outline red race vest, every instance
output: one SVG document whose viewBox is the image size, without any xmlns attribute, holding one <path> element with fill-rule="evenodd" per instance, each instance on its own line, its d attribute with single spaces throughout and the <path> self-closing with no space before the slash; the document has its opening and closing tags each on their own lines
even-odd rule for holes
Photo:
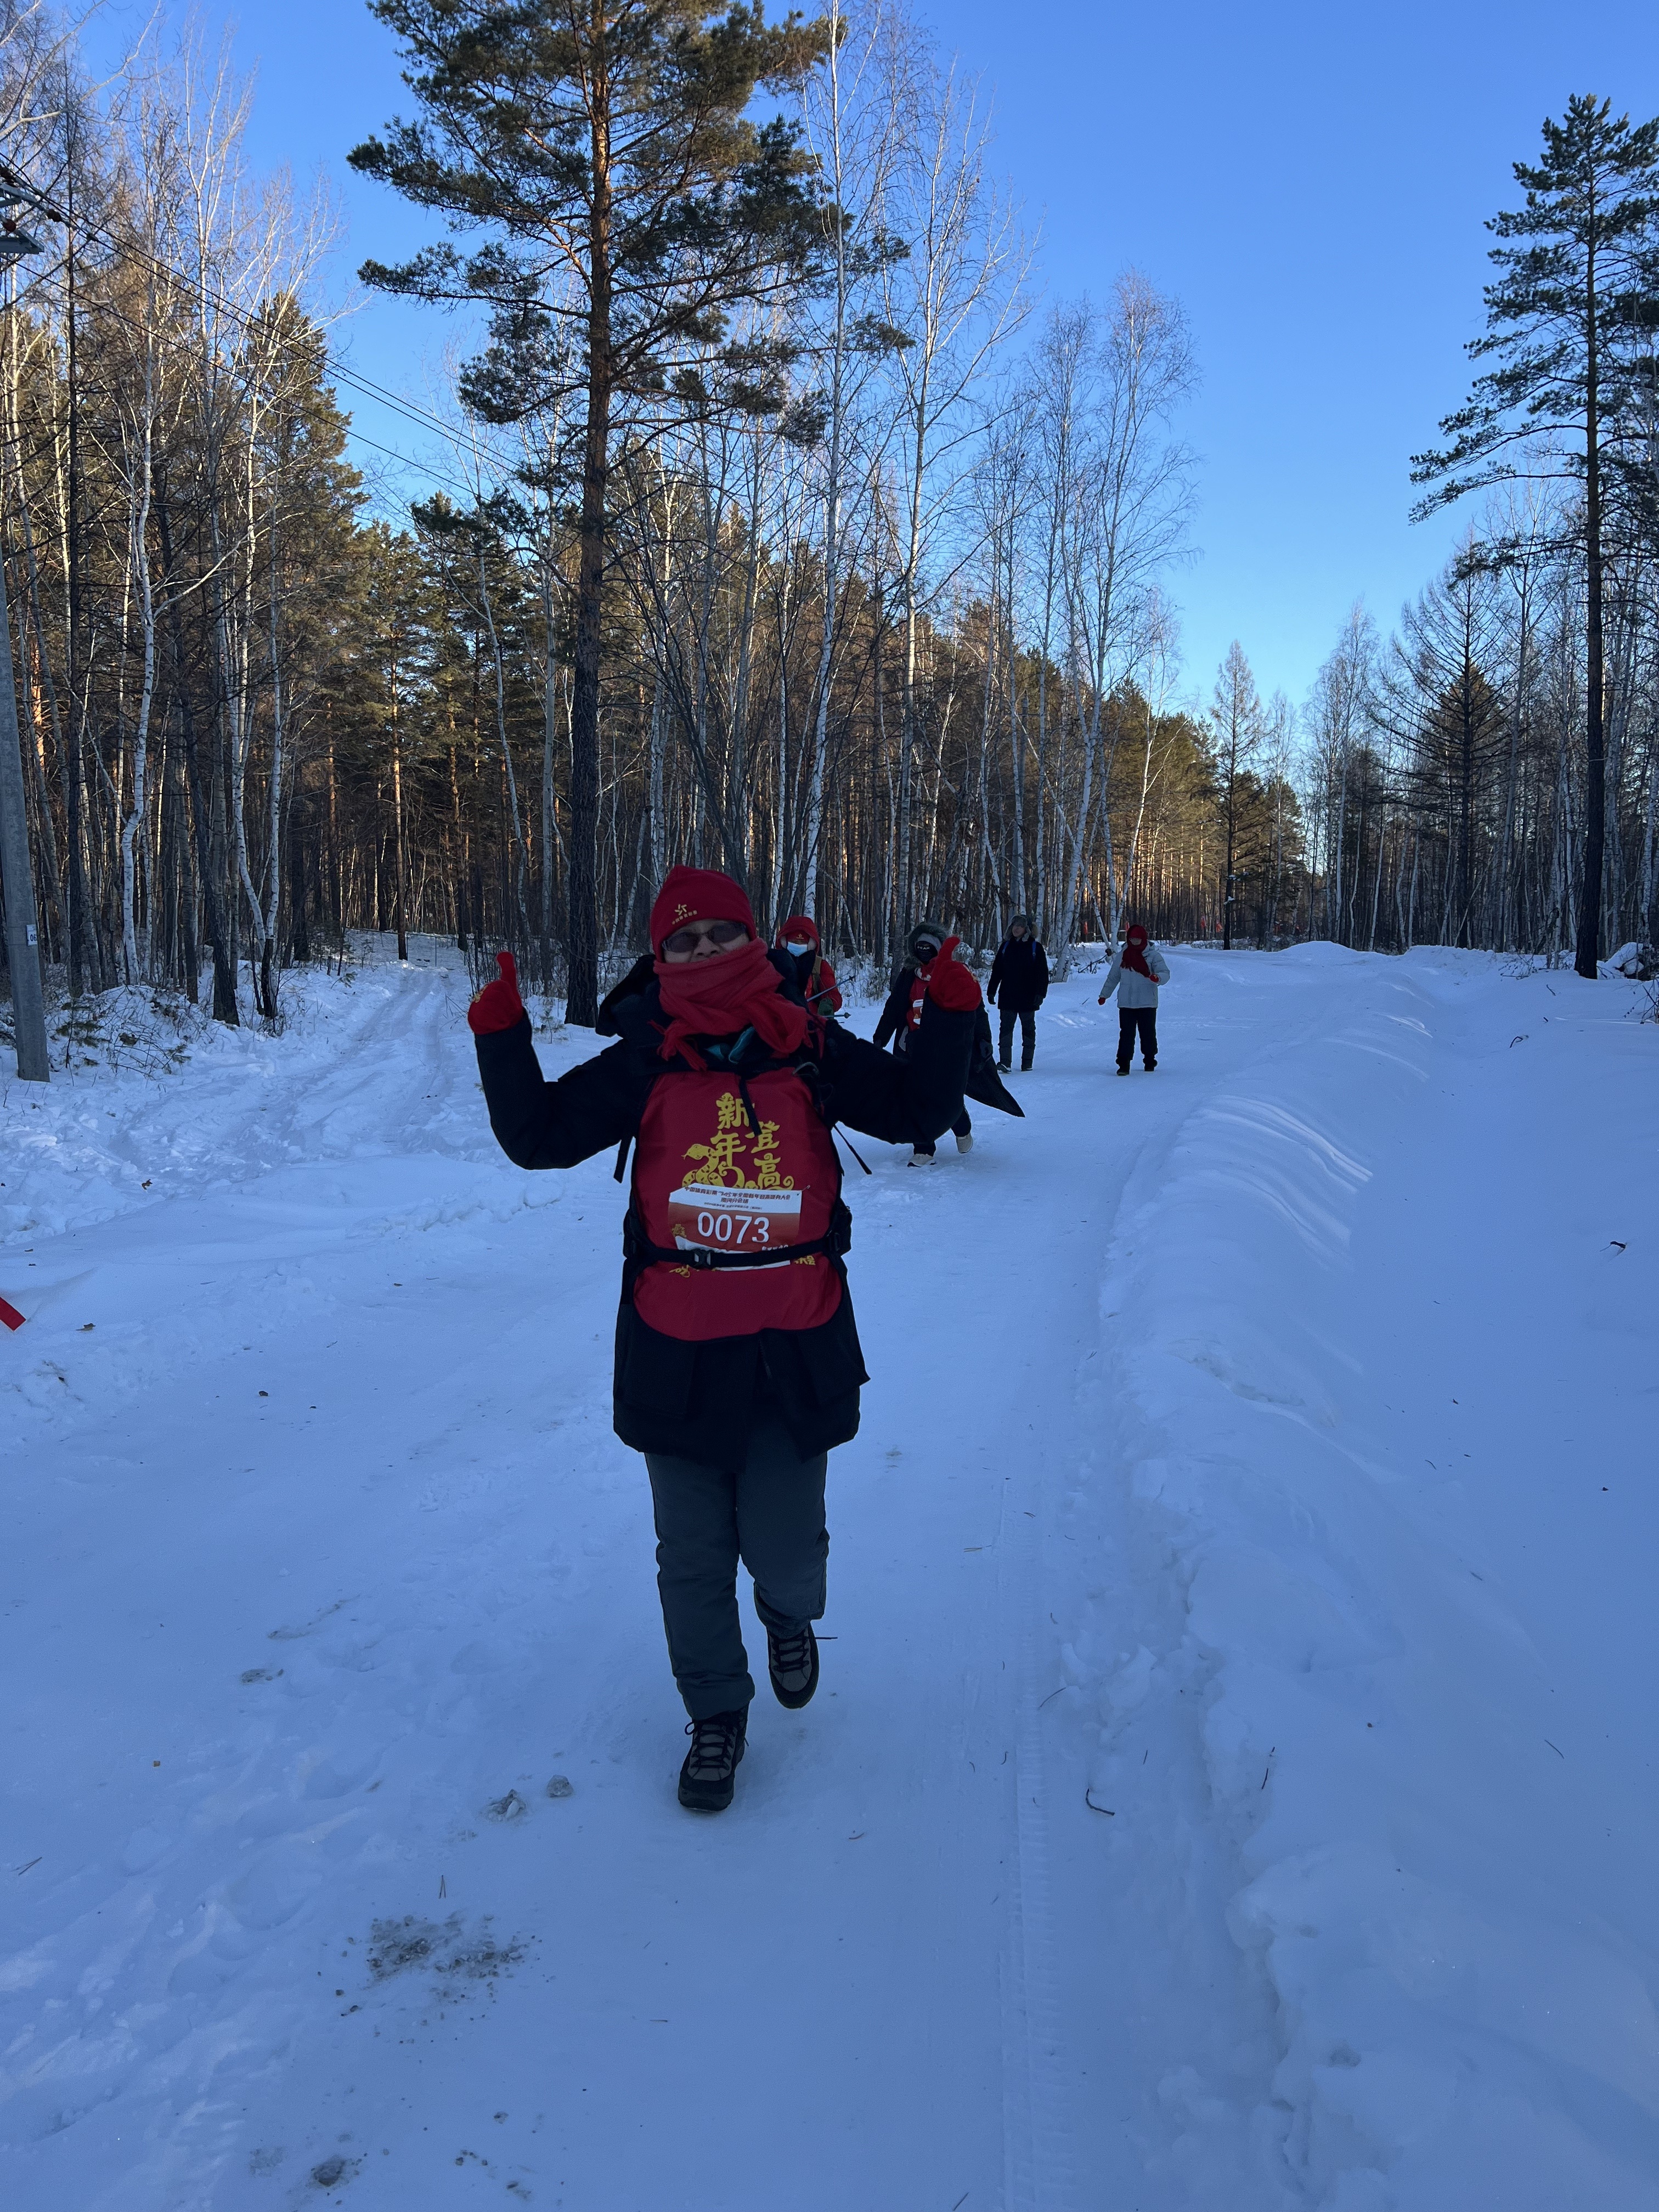
<svg viewBox="0 0 1659 2212">
<path fill-rule="evenodd" d="M 816 1243 L 830 1233 L 842 1177 L 833 1143 L 806 1081 L 792 1067 L 775 1067 L 756 1074 L 746 1084 L 752 1121 L 738 1078 L 729 1071 L 666 1072 L 652 1085 L 638 1133 L 632 1183 L 632 1209 L 648 1243 L 660 1251 L 695 1249 L 756 1260 L 775 1253 L 776 1261 L 732 1268 L 656 1260 L 639 1272 L 632 1290 L 635 1308 L 647 1325 L 678 1340 L 700 1341 L 775 1328 L 803 1329 L 820 1326 L 836 1313 L 843 1294 L 840 1272 L 826 1250 L 792 1254 L 792 1248 Z"/>
</svg>

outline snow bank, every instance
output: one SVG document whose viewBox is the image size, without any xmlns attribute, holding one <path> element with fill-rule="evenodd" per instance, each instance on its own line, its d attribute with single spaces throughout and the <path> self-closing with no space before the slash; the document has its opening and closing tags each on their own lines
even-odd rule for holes
<svg viewBox="0 0 1659 2212">
<path fill-rule="evenodd" d="M 1659 2205 L 1659 1932 L 1642 1865 L 1655 1814 L 1648 1666 L 1646 1571 L 1620 1565 L 1632 1544 L 1651 1559 L 1651 1385 L 1629 1330 L 1652 1300 L 1659 1231 L 1652 1035 L 1631 1020 L 1640 994 L 1563 976 L 1507 977 L 1486 957 L 1419 951 L 1401 963 L 1308 945 L 1276 959 L 1352 979 L 1338 1012 L 1321 1000 L 1308 1022 L 1288 1003 L 1269 1049 L 1189 1115 L 1127 1194 L 1103 1294 L 1122 1443 L 1149 1537 L 1186 1593 L 1183 1642 L 1100 1685 L 1102 1802 L 1130 1789 L 1115 1713 L 1157 1672 L 1196 1668 L 1207 1683 L 1202 1736 L 1215 1802 L 1245 1873 L 1230 1921 L 1278 1994 L 1284 2050 L 1273 2089 L 1294 2118 L 1285 2154 L 1315 2202 L 1340 2212 Z M 1228 971 L 1248 988 L 1267 963 L 1247 957 Z M 1610 1297 L 1630 1320 L 1610 1336 Z"/>
<path fill-rule="evenodd" d="M 1604 974 L 1620 975 L 1629 980 L 1648 981 L 1659 975 L 1659 949 L 1638 940 L 1632 940 L 1618 947 L 1602 964 Z"/>
<path fill-rule="evenodd" d="M 0 1126 L 7 1135 L 0 1170 L 0 1239 L 50 1237 L 304 1160 L 434 1152 L 499 1166 L 500 1156 L 471 1102 L 447 1096 L 453 1042 L 471 991 L 463 959 L 447 940 L 411 938 L 410 962 L 397 962 L 394 940 L 354 933 L 343 966 L 297 968 L 284 974 L 276 1033 L 252 1016 L 244 994 L 244 1025 L 228 1029 L 174 994 L 124 988 L 54 1009 L 49 1022 L 52 1076 L 46 1086 L 18 1083 L 0 1055 Z M 540 1033 L 559 1042 L 556 1008 L 538 1000 L 531 1008 Z M 411 1006 L 416 1036 L 404 1036 Z"/>
</svg>

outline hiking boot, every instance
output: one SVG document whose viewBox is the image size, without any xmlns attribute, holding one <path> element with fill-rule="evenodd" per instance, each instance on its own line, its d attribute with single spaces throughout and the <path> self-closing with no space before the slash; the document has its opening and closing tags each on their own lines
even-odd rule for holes
<svg viewBox="0 0 1659 2212">
<path fill-rule="evenodd" d="M 1147 1060 L 1143 1062 L 1145 1072 L 1150 1073 L 1155 1070 L 1157 1064 L 1156 1060 Z"/>
<path fill-rule="evenodd" d="M 924 1152 L 920 1148 L 914 1148 L 908 1164 L 912 1168 L 931 1167 L 935 1163 L 935 1152 L 931 1150 Z"/>
<path fill-rule="evenodd" d="M 811 1701 L 819 1680 L 819 1654 L 816 1637 L 810 1622 L 787 1632 L 768 1631 L 769 1668 L 772 1687 L 780 1704 L 790 1710 L 799 1710 Z"/>
<path fill-rule="evenodd" d="M 726 1810 L 733 1800 L 735 1768 L 744 1754 L 746 1734 L 746 1708 L 720 1713 L 688 1723 L 685 1733 L 692 1738 L 692 1745 L 683 1764 L 678 1782 L 678 1801 L 685 1808 L 712 1813 Z"/>
<path fill-rule="evenodd" d="M 997 1062 L 998 1071 L 1002 1073 L 1012 1073 L 1012 1063 L 1004 1060 Z"/>
<path fill-rule="evenodd" d="M 956 1136 L 956 1146 L 959 1153 L 966 1154 L 973 1149 L 974 1139 L 970 1132 Z"/>
<path fill-rule="evenodd" d="M 1127 1077 L 1131 1073 L 1130 1067 L 1126 1066 L 1121 1066 L 1116 1068 L 1116 1074 L 1120 1077 Z"/>
</svg>

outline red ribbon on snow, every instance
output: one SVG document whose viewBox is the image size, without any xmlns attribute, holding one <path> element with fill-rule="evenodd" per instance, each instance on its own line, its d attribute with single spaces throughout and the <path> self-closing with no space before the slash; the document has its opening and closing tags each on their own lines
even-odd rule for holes
<svg viewBox="0 0 1659 2212">
<path fill-rule="evenodd" d="M 15 1331 L 24 1325 L 26 1316 L 12 1306 L 3 1297 L 0 1296 L 0 1319 L 9 1329 Z"/>
</svg>

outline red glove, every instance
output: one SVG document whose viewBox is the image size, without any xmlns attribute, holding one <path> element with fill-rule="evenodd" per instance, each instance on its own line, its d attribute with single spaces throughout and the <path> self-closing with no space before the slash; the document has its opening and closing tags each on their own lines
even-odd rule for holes
<svg viewBox="0 0 1659 2212">
<path fill-rule="evenodd" d="M 947 1011 L 977 1012 L 981 1003 L 980 986 L 969 970 L 951 957 L 960 939 L 948 938 L 930 966 L 927 981 L 927 996 Z"/>
<path fill-rule="evenodd" d="M 474 1035 L 481 1036 L 502 1032 L 515 1027 L 526 1013 L 519 993 L 514 956 L 504 950 L 496 955 L 499 975 L 474 997 L 468 1008 L 467 1022 Z"/>
</svg>

